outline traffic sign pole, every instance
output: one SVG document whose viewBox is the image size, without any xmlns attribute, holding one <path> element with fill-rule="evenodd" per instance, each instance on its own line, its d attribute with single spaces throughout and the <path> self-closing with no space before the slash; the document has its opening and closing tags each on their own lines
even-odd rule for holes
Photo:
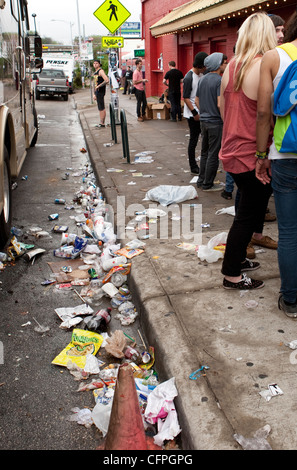
<svg viewBox="0 0 297 470">
<path fill-rule="evenodd" d="M 122 5 L 120 1 L 116 0 L 105 0 L 100 6 L 94 13 L 94 15 L 109 31 L 113 36 L 117 35 L 115 34 L 123 23 L 131 16 L 130 12 Z M 114 86 L 114 81 L 116 80 L 115 73 L 118 67 L 118 57 L 116 49 L 110 47 L 109 52 L 109 71 L 111 95 L 111 102 L 114 109 L 116 122 L 118 124 L 120 124 L 119 115 L 119 106 L 118 87 Z"/>
</svg>

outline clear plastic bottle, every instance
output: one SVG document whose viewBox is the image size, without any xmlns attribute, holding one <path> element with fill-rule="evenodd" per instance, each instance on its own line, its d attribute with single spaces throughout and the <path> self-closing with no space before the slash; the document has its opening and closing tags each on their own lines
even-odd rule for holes
<svg viewBox="0 0 297 470">
<path fill-rule="evenodd" d="M 6 253 L 0 252 L 0 261 L 2 262 L 6 262 L 8 259 L 8 257 Z"/>
<path fill-rule="evenodd" d="M 123 274 L 119 272 L 115 272 L 111 277 L 111 283 L 117 287 L 121 287 L 127 280 L 127 275 Z"/>
<path fill-rule="evenodd" d="M 112 309 L 109 306 L 106 310 L 102 309 L 97 312 L 93 315 L 89 317 L 86 318 L 85 321 L 86 328 L 92 331 L 100 331 L 105 330 L 107 326 L 111 319 L 111 315 L 110 314 Z"/>
</svg>

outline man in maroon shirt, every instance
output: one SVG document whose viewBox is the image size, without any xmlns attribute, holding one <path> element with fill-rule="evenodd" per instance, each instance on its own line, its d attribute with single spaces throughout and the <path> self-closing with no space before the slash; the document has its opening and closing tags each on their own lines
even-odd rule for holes
<svg viewBox="0 0 297 470">
<path fill-rule="evenodd" d="M 140 58 L 135 61 L 136 69 L 133 74 L 133 85 L 135 88 L 135 94 L 137 102 L 137 113 L 138 121 L 143 121 L 147 119 L 145 115 L 146 111 L 147 103 L 145 89 L 145 83 L 149 81 L 143 78 L 142 69 L 142 62 Z"/>
</svg>

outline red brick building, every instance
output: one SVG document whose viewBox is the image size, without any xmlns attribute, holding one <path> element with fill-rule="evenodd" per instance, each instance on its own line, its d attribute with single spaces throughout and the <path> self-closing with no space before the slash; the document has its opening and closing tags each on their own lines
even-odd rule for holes
<svg viewBox="0 0 297 470">
<path fill-rule="evenodd" d="M 191 68 L 195 54 L 200 51 L 204 51 L 209 54 L 215 52 L 222 52 L 230 58 L 233 54 L 233 49 L 236 42 L 238 29 L 248 15 L 260 10 L 279 15 L 286 21 L 294 11 L 296 7 L 296 1 L 290 0 L 268 0 L 264 1 L 248 0 L 196 0 L 188 2 L 181 0 L 142 0 L 142 22 L 143 38 L 145 42 L 145 75 L 149 81 L 146 88 L 148 96 L 161 96 L 164 91 L 163 78 L 168 68 L 168 61 L 174 60 L 178 68 L 185 74 Z"/>
</svg>

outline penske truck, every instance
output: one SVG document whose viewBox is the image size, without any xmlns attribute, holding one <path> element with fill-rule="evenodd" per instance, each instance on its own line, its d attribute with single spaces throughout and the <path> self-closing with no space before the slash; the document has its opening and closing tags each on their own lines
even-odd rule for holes
<svg viewBox="0 0 297 470">
<path fill-rule="evenodd" d="M 73 93 L 73 83 L 74 73 L 75 61 L 73 57 L 69 54 L 53 54 L 48 52 L 43 54 L 44 65 L 44 69 L 49 69 L 62 70 L 68 80 L 69 88 L 69 93 Z"/>
</svg>

